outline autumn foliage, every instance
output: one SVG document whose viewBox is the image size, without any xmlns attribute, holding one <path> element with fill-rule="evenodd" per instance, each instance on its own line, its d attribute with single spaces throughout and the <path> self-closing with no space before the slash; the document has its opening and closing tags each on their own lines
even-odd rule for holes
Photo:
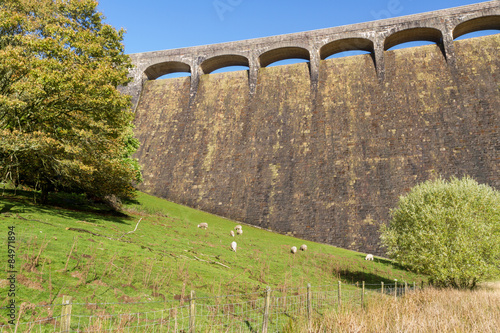
<svg viewBox="0 0 500 333">
<path fill-rule="evenodd" d="M 128 56 L 124 54 L 122 41 L 124 32 L 104 23 L 102 14 L 96 10 L 97 0 L 3 0 L 0 6 L 0 179 L 42 190 L 42 198 L 47 198 L 47 193 L 56 190 L 84 193 L 93 198 L 104 199 L 111 197 L 126 198 L 133 196 L 134 191 L 133 184 L 141 179 L 138 162 L 130 157 L 139 144 L 132 134 L 133 115 L 130 109 L 130 97 L 121 94 L 116 88 L 128 82 L 127 74 L 131 64 Z"/>
</svg>

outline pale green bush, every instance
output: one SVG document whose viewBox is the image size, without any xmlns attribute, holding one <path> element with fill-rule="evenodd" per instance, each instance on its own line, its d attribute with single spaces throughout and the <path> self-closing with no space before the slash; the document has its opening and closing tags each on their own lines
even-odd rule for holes
<svg viewBox="0 0 500 333">
<path fill-rule="evenodd" d="M 500 266 L 500 192 L 487 185 L 481 185 L 468 176 L 461 179 L 453 178 L 449 181 L 441 179 L 430 181 L 417 185 L 405 196 L 401 196 L 397 207 L 391 211 L 392 218 L 388 225 L 381 228 L 381 242 L 386 247 L 388 256 L 403 266 L 413 271 L 429 275 L 430 282 L 437 286 L 449 286 L 463 288 L 474 288 L 478 282 L 498 275 Z"/>
</svg>

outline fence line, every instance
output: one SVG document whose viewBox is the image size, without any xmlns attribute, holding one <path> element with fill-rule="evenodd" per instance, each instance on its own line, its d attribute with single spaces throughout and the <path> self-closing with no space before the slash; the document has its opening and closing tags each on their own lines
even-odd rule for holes
<svg viewBox="0 0 500 333">
<path fill-rule="evenodd" d="M 363 306 L 367 298 L 376 294 L 383 294 L 398 297 L 416 289 L 415 282 L 411 285 L 404 283 L 384 284 L 343 284 L 339 281 L 337 285 L 315 286 L 308 284 L 306 288 L 281 289 L 272 290 L 268 287 L 264 292 L 238 295 L 227 295 L 197 298 L 193 290 L 188 300 L 181 299 L 177 306 L 168 300 L 164 302 L 109 303 L 73 303 L 71 296 L 65 296 L 61 304 L 53 304 L 49 307 L 45 306 L 47 310 L 45 318 L 37 317 L 29 322 L 18 322 L 14 325 L 0 325 L 0 333 L 32 332 L 36 333 L 55 332 L 160 332 L 239 332 L 262 333 L 280 332 L 289 323 L 300 319 L 306 320 L 310 328 L 313 316 L 322 316 L 328 311 L 338 309 L 347 304 Z M 164 303 L 161 309 L 124 313 L 107 313 L 106 309 L 99 306 L 109 304 L 156 304 Z M 31 316 L 38 314 L 43 307 L 33 306 L 29 309 L 19 308 L 19 319 L 22 314 L 28 315 L 31 310 L 36 309 Z M 61 306 L 61 315 L 56 317 L 51 309 Z M 227 299 L 234 297 L 232 301 L 220 302 L 223 297 Z M 243 296 L 251 296 L 251 299 L 241 299 Z"/>
</svg>

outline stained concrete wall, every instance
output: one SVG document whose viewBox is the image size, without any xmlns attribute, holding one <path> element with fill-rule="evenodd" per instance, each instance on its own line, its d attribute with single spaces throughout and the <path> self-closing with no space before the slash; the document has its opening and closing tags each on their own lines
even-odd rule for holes
<svg viewBox="0 0 500 333">
<path fill-rule="evenodd" d="M 362 55 L 320 61 L 317 91 L 311 90 L 310 69 L 306 63 L 259 69 L 254 93 L 250 92 L 247 71 L 201 75 L 195 99 L 190 102 L 191 81 L 189 77 L 150 81 L 146 81 L 136 111 L 136 134 L 142 144 L 136 155 L 143 167 L 144 179 L 141 189 L 154 195 L 234 219 L 307 239 L 356 250 L 381 254 L 378 233 L 379 225 L 388 221 L 390 209 L 396 206 L 398 198 L 418 183 L 440 175 L 445 177 L 469 175 L 500 190 L 500 58 L 500 34 L 454 42 L 455 62 L 451 66 L 437 44 L 385 52 L 385 79 L 379 80 L 372 55 Z"/>
<path fill-rule="evenodd" d="M 301 58 L 309 61 L 311 86 L 315 90 L 318 82 L 320 62 L 335 53 L 352 50 L 364 50 L 372 53 L 379 79 L 383 81 L 385 74 L 385 51 L 401 43 L 419 40 L 431 41 L 439 45 L 449 64 L 453 66 L 455 61 L 455 54 L 453 40 L 461 35 L 479 30 L 494 29 L 500 30 L 500 0 L 497 0 L 413 15 L 290 34 L 224 43 L 142 53 L 130 54 L 134 67 L 130 73 L 133 82 L 122 88 L 124 92 L 131 95 L 135 107 L 143 87 L 143 83 L 173 72 L 184 72 L 191 73 L 190 103 L 192 103 L 196 95 L 201 74 L 208 74 L 217 69 L 232 65 L 249 66 L 248 83 L 251 96 L 255 92 L 259 69 L 265 67 L 275 61 L 292 58 Z"/>
</svg>

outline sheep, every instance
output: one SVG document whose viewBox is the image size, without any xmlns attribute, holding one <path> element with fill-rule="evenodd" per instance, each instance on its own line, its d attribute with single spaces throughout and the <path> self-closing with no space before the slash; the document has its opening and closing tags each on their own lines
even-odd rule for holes
<svg viewBox="0 0 500 333">
<path fill-rule="evenodd" d="M 208 223 L 200 223 L 199 225 L 198 223 L 198 228 L 207 229 L 208 227 Z"/>
<path fill-rule="evenodd" d="M 365 260 L 369 260 L 373 261 L 374 259 L 373 255 L 371 254 L 367 254 L 365 258 Z"/>
<path fill-rule="evenodd" d="M 230 234 L 233 238 L 235 235 L 234 231 L 232 230 L 231 229 Z"/>
<path fill-rule="evenodd" d="M 292 246 L 291 249 L 291 253 L 294 254 L 298 251 L 297 250 L 296 246 Z"/>
<path fill-rule="evenodd" d="M 300 250 L 302 251 L 306 251 L 307 249 L 307 245 L 303 244 L 302 246 L 301 244 Z"/>
<path fill-rule="evenodd" d="M 236 225 L 238 226 L 235 226 L 234 230 L 242 229 L 242 226 L 240 225 Z"/>
<path fill-rule="evenodd" d="M 237 244 L 234 240 L 231 244 L 231 250 L 235 252 L 236 252 Z"/>
<path fill-rule="evenodd" d="M 236 232 L 239 236 L 240 235 L 243 233 L 242 229 L 237 229 Z"/>
</svg>

